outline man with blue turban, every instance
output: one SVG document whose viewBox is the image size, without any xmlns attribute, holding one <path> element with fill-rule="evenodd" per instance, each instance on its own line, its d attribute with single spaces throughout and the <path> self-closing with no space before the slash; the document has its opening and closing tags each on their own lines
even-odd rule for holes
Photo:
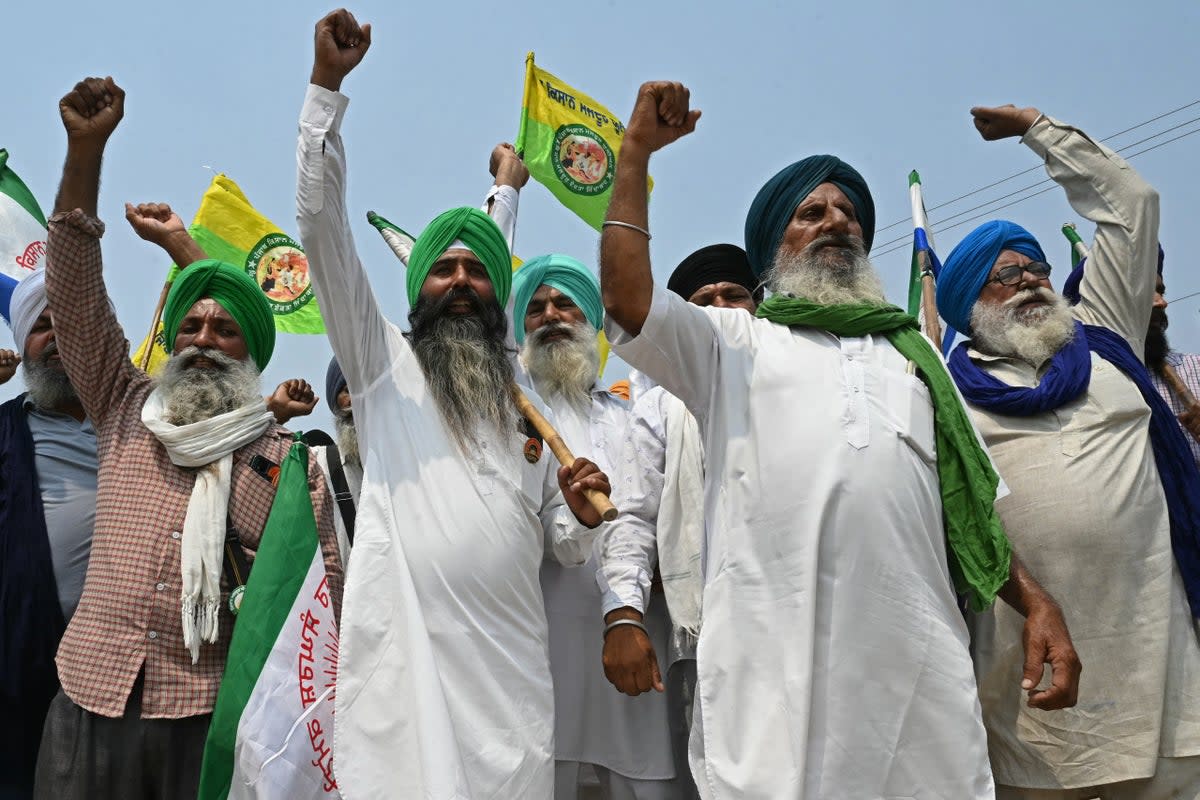
<svg viewBox="0 0 1200 800">
<path fill-rule="evenodd" d="M 554 716 L 545 609 L 538 574 L 546 552 L 565 563 L 583 563 L 601 519 L 584 499 L 582 488 L 609 493 L 607 477 L 585 458 L 559 470 L 515 408 L 506 311 L 513 284 L 509 245 L 497 224 L 477 208 L 455 208 L 436 216 L 412 246 L 406 279 L 410 328 L 407 333 L 385 318 L 356 252 L 346 210 L 344 144 L 339 130 L 348 100 L 338 89 L 371 44 L 371 28 L 341 9 L 317 22 L 314 65 L 300 121 L 297 198 L 298 224 L 331 343 L 351 394 L 364 474 L 355 528 L 354 564 L 347 585 L 338 674 L 336 767 L 340 790 L 348 797 L 441 797 L 550 798 L 553 792 Z M 529 175 L 513 151 L 498 148 L 497 181 L 518 188 Z"/>
<path fill-rule="evenodd" d="M 1141 358 L 1155 291 L 1159 213 L 1158 194 L 1123 159 L 1079 130 L 1030 108 L 972 108 L 975 125 L 986 141 L 1016 136 L 1041 159 L 1076 211 L 1096 224 L 1095 239 L 1072 306 L 1051 289 L 1049 263 L 1034 235 L 1016 223 L 998 219 L 977 227 L 954 248 L 941 271 L 936 292 L 939 312 L 951 326 L 970 337 L 951 352 L 949 367 L 1012 493 L 996 504 L 1005 528 L 1032 571 L 1061 604 L 1086 671 L 1076 707 L 1051 714 L 1029 707 L 1008 677 L 1022 669 L 1020 619 L 1008 609 L 999 607 L 975 619 L 974 654 L 999 798 L 1155 798 L 1200 796 L 1200 651 L 1192 620 L 1200 610 L 1200 475 L 1173 414 L 1158 395 Z"/>
<path fill-rule="evenodd" d="M 625 133 L 601 244 L 601 278 L 609 338 L 618 354 L 680 399 L 700 424 L 704 457 L 703 614 L 699 625 L 697 698 L 691 738 L 691 766 L 702 797 L 917 797 L 991 798 L 993 789 L 963 620 L 954 588 L 976 608 L 986 607 L 998 593 L 1028 613 L 1029 667 L 1008 678 L 1014 690 L 1051 663 L 1055 685 L 1033 693 L 1033 702 L 1050 708 L 1071 703 L 1077 668 L 1058 606 L 1024 574 L 992 509 L 999 481 L 937 353 L 918 331 L 915 319 L 886 304 L 878 277 L 866 256 L 874 231 L 874 207 L 862 176 L 836 156 L 814 156 L 785 167 L 756 196 L 746 222 L 746 249 L 751 266 L 771 293 L 752 316 L 731 308 L 700 308 L 653 284 L 648 244 L 648 208 L 644 187 L 650 154 L 692 131 L 699 116 L 681 84 L 644 83 Z"/>
<path fill-rule="evenodd" d="M 206 258 L 168 206 L 126 206 L 126 215 L 139 235 L 165 248 L 184 269 L 173 282 L 163 310 L 163 336 L 173 356 L 154 380 L 131 363 L 128 344 L 105 289 L 100 241 L 105 226 L 96 216 L 101 162 L 107 140 L 123 116 L 124 93 L 111 78 L 87 78 L 58 104 L 69 143 L 55 211 L 49 222 L 45 295 L 53 314 L 53 334 L 61 360 L 97 438 L 98 474 L 92 547 L 82 594 L 56 654 L 61 688 L 48 710 L 36 776 L 36 794 L 47 797 L 195 797 L 211 714 L 224 671 L 234 622 L 235 597 L 258 545 L 276 494 L 272 474 L 292 447 L 292 434 L 279 426 L 259 390 L 260 374 L 274 351 L 274 325 L 268 302 L 243 268 Z M 334 613 L 340 608 L 342 570 L 330 513 L 332 503 L 315 465 L 310 465 L 308 481 Z"/>
</svg>

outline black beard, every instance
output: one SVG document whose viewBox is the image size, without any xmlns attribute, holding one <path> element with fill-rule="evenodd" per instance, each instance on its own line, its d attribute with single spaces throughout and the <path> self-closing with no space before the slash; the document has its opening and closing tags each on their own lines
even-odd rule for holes
<svg viewBox="0 0 1200 800">
<path fill-rule="evenodd" d="M 411 330 L 407 335 L 444 422 L 460 447 L 466 449 L 475 439 L 475 431 L 482 420 L 497 430 L 506 430 L 516 423 L 515 408 L 509 391 L 514 378 L 510 352 L 505 345 L 508 321 L 499 302 L 484 303 L 474 291 L 468 288 L 455 288 L 436 300 L 419 298 L 409 315 Z M 446 311 L 453 302 L 468 300 L 472 307 L 472 314 L 451 314 Z"/>
<path fill-rule="evenodd" d="M 1145 341 L 1144 357 L 1147 368 L 1154 372 L 1161 373 L 1170 349 L 1165 328 L 1152 325 L 1148 329 Z"/>
</svg>

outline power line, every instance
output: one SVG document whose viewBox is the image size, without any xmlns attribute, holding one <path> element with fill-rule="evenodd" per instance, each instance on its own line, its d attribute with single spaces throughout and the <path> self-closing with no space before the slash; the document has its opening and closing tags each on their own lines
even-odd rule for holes
<svg viewBox="0 0 1200 800">
<path fill-rule="evenodd" d="M 987 208 L 1000 201 L 1053 182 L 1052 178 L 1047 178 L 937 221 L 930 220 L 930 227 L 938 231 L 950 230 L 964 224 L 1044 193 L 1055 187 L 1053 185 L 1020 198 L 1012 202 L 997 206 L 985 212 L 948 226 L 941 223 L 949 222 L 977 210 Z M 898 249 L 903 249 L 911 240 L 911 234 L 906 234 L 880 244 L 882 251 L 877 255 L 885 255 Z M 1200 121 L 1200 116 L 1176 125 L 1157 134 L 1126 145 L 1117 152 L 1122 152 L 1143 143 L 1150 141 L 1187 125 Z M 1152 146 L 1124 156 L 1130 159 L 1198 132 L 1200 128 L 1195 128 L 1170 139 L 1158 143 Z M 902 244 L 900 248 L 892 247 Z"/>
<path fill-rule="evenodd" d="M 927 209 L 927 212 L 937 210 L 1021 176 L 1040 169 L 1041 165 L 1037 165 L 973 190 Z M 1200 104 L 1200 99 L 1198 99 L 1101 139 L 1105 142 L 1157 121 L 1186 109 Z M 877 234 L 911 221 L 911 218 L 905 218 L 877 230 Z M 1172 128 L 1150 137 L 1155 138 L 1175 128 Z M 1133 146 L 1142 142 L 1126 145 L 1123 149 Z"/>
</svg>

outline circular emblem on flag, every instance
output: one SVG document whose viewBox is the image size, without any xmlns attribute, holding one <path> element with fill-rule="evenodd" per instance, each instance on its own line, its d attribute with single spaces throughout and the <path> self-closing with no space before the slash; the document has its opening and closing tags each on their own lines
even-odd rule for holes
<svg viewBox="0 0 1200 800">
<path fill-rule="evenodd" d="M 228 606 L 232 615 L 237 616 L 240 610 L 240 608 L 245 591 L 245 585 L 238 585 L 230 593 L 228 601 Z"/>
<path fill-rule="evenodd" d="M 608 189 L 613 181 L 615 169 L 615 156 L 607 143 L 601 136 L 584 125 L 572 124 L 559 127 L 555 135 L 552 162 L 556 177 L 572 192 L 583 195 L 597 195 Z"/>
<path fill-rule="evenodd" d="M 313 291 L 309 279 L 307 258 L 299 244 L 283 233 L 272 233 L 262 238 L 248 253 L 245 268 L 248 275 L 259 285 L 270 304 L 274 315 L 285 315 L 294 312 L 309 303 L 313 298 Z"/>
</svg>

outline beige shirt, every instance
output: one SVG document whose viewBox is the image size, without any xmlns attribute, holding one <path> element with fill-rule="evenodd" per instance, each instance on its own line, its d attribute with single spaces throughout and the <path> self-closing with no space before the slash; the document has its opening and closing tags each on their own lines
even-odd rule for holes
<svg viewBox="0 0 1200 800">
<path fill-rule="evenodd" d="M 1093 354 L 1090 387 L 1085 394 L 1054 411 L 1031 417 L 1003 416 L 972 407 L 972 414 L 1012 492 L 996 504 L 1013 545 L 1032 573 L 1060 602 L 1083 666 L 1078 704 L 1073 709 L 1045 712 L 1027 707 L 1019 682 L 1023 664 L 1021 616 L 1003 604 L 974 620 L 976 666 L 994 774 L 997 784 L 1041 788 L 1090 786 L 1151 776 L 1157 757 L 1200 754 L 1200 653 L 1171 545 L 1167 510 L 1149 439 L 1149 411 L 1134 383 L 1112 365 Z M 1033 126 L 1022 141 L 1044 159 L 1049 175 L 1063 187 L 1074 210 L 1098 225 L 1075 316 L 1084 323 L 1105 326 L 1125 336 L 1136 354 L 1142 354 L 1154 287 L 1159 213 L 1157 193 L 1121 159 L 1077 130 L 1047 117 Z M 970 356 L 993 376 L 1013 386 L 1035 387 L 1046 370 L 1018 360 L 985 356 L 971 349 Z"/>
</svg>

